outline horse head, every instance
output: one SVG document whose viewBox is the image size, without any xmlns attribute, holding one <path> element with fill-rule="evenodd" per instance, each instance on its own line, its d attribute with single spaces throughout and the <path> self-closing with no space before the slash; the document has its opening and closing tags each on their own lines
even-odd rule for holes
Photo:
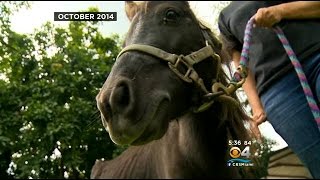
<svg viewBox="0 0 320 180">
<path fill-rule="evenodd" d="M 96 178 L 128 178 L 217 177 L 239 177 L 238 170 L 226 166 L 228 155 L 228 141 L 231 137 L 238 140 L 247 140 L 248 135 L 242 121 L 247 118 L 234 93 L 236 86 L 228 85 L 228 79 L 222 68 L 221 61 L 228 57 L 223 54 L 222 45 L 213 33 L 196 18 L 187 2 L 158 1 L 138 3 L 126 2 L 126 13 L 131 24 L 123 45 L 123 49 L 119 54 L 107 79 L 96 98 L 99 111 L 100 110 L 103 124 L 113 142 L 120 145 L 136 145 L 130 147 L 119 156 L 110 161 L 97 161 L 93 167 L 91 177 Z"/>
<path fill-rule="evenodd" d="M 167 1 L 163 2 L 157 1 L 138 4 L 130 1 L 126 3 L 126 13 L 131 23 L 131 25 L 124 42 L 123 49 L 118 56 L 116 61 L 105 83 L 96 98 L 98 107 L 101 113 L 102 122 L 114 143 L 122 145 L 126 144 L 133 145 L 141 145 L 160 138 L 166 133 L 169 122 L 185 113 L 202 105 L 202 100 L 203 96 L 209 93 L 213 82 L 221 82 L 226 85 L 225 78 L 221 70 L 220 62 L 221 44 L 213 33 L 198 21 L 187 2 L 179 2 Z"/>
</svg>

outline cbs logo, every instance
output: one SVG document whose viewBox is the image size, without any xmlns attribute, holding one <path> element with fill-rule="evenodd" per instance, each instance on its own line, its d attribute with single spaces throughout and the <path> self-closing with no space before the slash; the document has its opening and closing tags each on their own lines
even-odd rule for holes
<svg viewBox="0 0 320 180">
<path fill-rule="evenodd" d="M 250 151 L 250 147 L 248 146 L 247 146 L 241 151 L 242 150 L 238 147 L 233 147 L 231 148 L 229 153 L 232 158 L 240 158 L 238 157 L 243 156 L 249 158 L 250 154 L 251 155 Z"/>
</svg>

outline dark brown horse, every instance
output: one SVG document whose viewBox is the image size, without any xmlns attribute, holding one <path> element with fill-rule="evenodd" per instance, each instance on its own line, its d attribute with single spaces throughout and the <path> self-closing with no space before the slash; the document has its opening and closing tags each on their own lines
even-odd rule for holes
<svg viewBox="0 0 320 180">
<path fill-rule="evenodd" d="M 223 58 L 221 51 L 221 44 L 211 31 L 199 23 L 189 6 L 188 2 L 158 1 L 137 4 L 130 2 L 126 2 L 126 12 L 131 24 L 124 43 L 125 48 L 119 55 L 105 83 L 97 96 L 97 102 L 102 118 L 103 124 L 114 143 L 131 146 L 115 159 L 108 161 L 96 161 L 91 174 L 91 178 L 188 178 L 207 177 L 240 178 L 237 167 L 228 167 L 229 149 L 228 140 L 249 140 L 248 135 L 243 123 L 247 118 L 238 101 L 232 101 L 230 97 L 236 98 L 233 92 L 229 97 L 218 92 L 211 92 L 213 82 L 227 87 L 227 77 L 221 69 L 219 55 Z M 213 101 L 206 101 L 205 95 L 214 97 Z"/>
</svg>

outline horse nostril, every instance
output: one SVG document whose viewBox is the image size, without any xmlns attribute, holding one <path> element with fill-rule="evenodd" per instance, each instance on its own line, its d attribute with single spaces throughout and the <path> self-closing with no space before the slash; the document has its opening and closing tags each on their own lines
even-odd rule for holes
<svg viewBox="0 0 320 180">
<path fill-rule="evenodd" d="M 127 86 L 123 84 L 123 85 L 118 86 L 115 90 L 115 94 L 113 95 L 115 95 L 114 100 L 117 105 L 121 107 L 124 107 L 128 105 L 129 101 L 129 90 Z"/>
<path fill-rule="evenodd" d="M 130 94 L 130 83 L 126 81 L 122 81 L 117 84 L 117 85 L 113 90 L 111 94 L 111 100 L 110 102 L 111 108 L 113 111 L 114 112 L 123 112 L 129 108 L 132 101 L 132 97 Z"/>
</svg>

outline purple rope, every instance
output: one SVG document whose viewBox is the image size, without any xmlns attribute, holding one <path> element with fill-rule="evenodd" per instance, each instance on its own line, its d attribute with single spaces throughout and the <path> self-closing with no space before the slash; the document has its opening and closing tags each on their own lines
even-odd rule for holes
<svg viewBox="0 0 320 180">
<path fill-rule="evenodd" d="M 288 41 L 280 27 L 275 27 L 274 30 L 286 51 L 293 65 L 298 76 L 304 92 L 310 108 L 315 119 L 317 123 L 318 127 L 320 127 L 320 111 L 315 100 L 312 92 L 309 85 L 306 77 L 304 73 L 301 65 L 297 58 Z M 247 67 L 249 56 L 248 58 L 250 44 L 252 35 L 252 29 L 254 21 L 254 18 L 251 18 L 248 22 L 246 26 L 244 38 L 244 42 L 242 52 L 241 51 L 240 65 Z M 239 75 L 235 74 L 234 79 L 238 81 L 239 81 Z"/>
<path fill-rule="evenodd" d="M 254 18 L 252 17 L 247 23 L 245 31 L 244 40 L 243 46 L 240 59 L 240 65 L 247 67 L 248 62 L 249 58 L 249 48 L 251 44 L 252 30 L 254 22 Z"/>
</svg>

